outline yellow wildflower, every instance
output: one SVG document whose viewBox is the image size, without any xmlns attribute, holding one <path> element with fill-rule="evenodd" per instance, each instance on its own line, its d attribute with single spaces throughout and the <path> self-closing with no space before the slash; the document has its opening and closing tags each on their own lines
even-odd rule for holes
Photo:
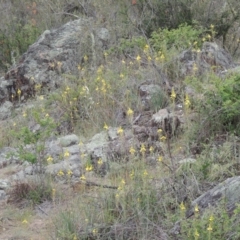
<svg viewBox="0 0 240 240">
<path fill-rule="evenodd" d="M 165 58 L 164 54 L 161 54 L 160 59 L 162 60 L 166 59 Z"/>
<path fill-rule="evenodd" d="M 23 117 L 26 117 L 27 116 L 26 112 L 23 112 Z"/>
<path fill-rule="evenodd" d="M 147 170 L 144 170 L 143 174 L 145 177 L 149 175 L 148 174 Z"/>
<path fill-rule="evenodd" d="M 214 29 L 214 25 L 212 23 L 210 26 L 211 29 Z"/>
<path fill-rule="evenodd" d="M 58 170 L 60 171 L 56 174 L 59 176 L 64 176 L 64 172 L 62 170 Z"/>
<path fill-rule="evenodd" d="M 92 232 L 93 232 L 93 235 L 96 235 L 98 232 L 98 230 L 94 228 Z"/>
<path fill-rule="evenodd" d="M 212 222 L 214 219 L 213 215 L 211 215 L 209 219 L 209 222 Z"/>
<path fill-rule="evenodd" d="M 191 103 L 189 99 L 189 97 L 187 93 L 185 99 L 184 104 L 187 109 L 188 109 Z"/>
<path fill-rule="evenodd" d="M 136 59 L 139 63 L 141 59 L 141 57 L 139 55 L 136 57 Z"/>
<path fill-rule="evenodd" d="M 99 164 L 97 165 L 102 165 L 103 163 L 102 159 L 100 157 L 97 163 Z"/>
<path fill-rule="evenodd" d="M 124 78 L 124 74 L 121 73 L 120 76 L 120 78 Z"/>
<path fill-rule="evenodd" d="M 87 155 L 85 153 L 81 153 L 81 155 L 80 155 L 82 159 Z"/>
<path fill-rule="evenodd" d="M 27 224 L 28 222 L 25 218 L 22 222 L 23 224 Z"/>
<path fill-rule="evenodd" d="M 92 171 L 93 170 L 93 166 L 92 165 L 88 165 L 86 168 L 86 171 Z"/>
<path fill-rule="evenodd" d="M 69 169 L 67 173 L 68 175 L 69 176 L 70 176 L 74 173 Z"/>
<path fill-rule="evenodd" d="M 45 117 L 49 117 L 49 116 L 48 112 L 46 115 L 45 113 Z"/>
<path fill-rule="evenodd" d="M 157 133 L 160 134 L 162 133 L 162 129 L 161 128 L 157 130 Z"/>
<path fill-rule="evenodd" d="M 149 151 L 151 154 L 154 150 L 153 146 L 150 146 Z"/>
<path fill-rule="evenodd" d="M 77 240 L 77 236 L 75 234 L 73 240 Z"/>
<path fill-rule="evenodd" d="M 107 124 L 105 123 L 104 122 L 104 127 L 102 127 L 106 130 L 110 129 L 109 128 Z"/>
<path fill-rule="evenodd" d="M 173 87 L 171 91 L 171 96 L 170 96 L 173 101 L 175 101 L 176 97 L 176 93 Z"/>
<path fill-rule="evenodd" d="M 199 69 L 198 68 L 196 64 L 195 62 L 193 65 L 193 72 L 195 72 Z"/>
<path fill-rule="evenodd" d="M 210 223 L 207 229 L 207 231 L 212 231 L 213 230 L 211 225 Z"/>
<path fill-rule="evenodd" d="M 135 154 L 136 150 L 131 146 L 129 150 L 130 154 L 133 155 Z"/>
<path fill-rule="evenodd" d="M 149 45 L 147 43 L 144 48 L 144 53 L 147 53 L 149 50 Z"/>
<path fill-rule="evenodd" d="M 83 174 L 80 178 L 80 180 L 85 181 L 86 179 L 86 178 Z"/>
<path fill-rule="evenodd" d="M 17 93 L 20 97 L 21 93 L 21 90 L 19 89 L 18 88 Z"/>
<path fill-rule="evenodd" d="M 143 156 L 145 154 L 146 150 L 145 146 L 143 145 L 145 144 L 142 144 L 140 150 L 140 152 Z"/>
<path fill-rule="evenodd" d="M 121 137 L 122 136 L 124 131 L 121 126 L 120 126 L 117 131 L 117 135 L 118 133 Z"/>
<path fill-rule="evenodd" d="M 160 139 L 160 141 L 165 141 L 166 140 L 166 136 L 161 136 Z"/>
<path fill-rule="evenodd" d="M 199 213 L 199 209 L 197 204 L 194 209 L 195 213 Z"/>
<path fill-rule="evenodd" d="M 16 123 L 14 121 L 13 126 L 16 126 Z"/>
<path fill-rule="evenodd" d="M 134 112 L 133 111 L 131 108 L 128 108 L 127 112 L 127 116 L 132 117 Z"/>
<path fill-rule="evenodd" d="M 70 91 L 70 89 L 68 85 L 65 90 L 66 92 Z"/>
<path fill-rule="evenodd" d="M 163 158 L 162 156 L 159 156 L 158 159 L 159 162 L 162 162 Z"/>
<path fill-rule="evenodd" d="M 50 155 L 47 159 L 47 163 L 50 164 L 53 162 L 53 159 Z"/>
<path fill-rule="evenodd" d="M 194 235 L 195 239 L 198 239 L 200 235 L 199 234 L 196 228 Z"/>
<path fill-rule="evenodd" d="M 185 211 L 186 210 L 185 206 L 183 202 L 181 202 L 180 206 L 180 210 L 183 211 Z"/>
<path fill-rule="evenodd" d="M 211 35 L 209 34 L 205 37 L 210 40 L 211 39 Z"/>
<path fill-rule="evenodd" d="M 68 150 L 66 150 L 64 154 L 65 159 L 66 158 L 70 156 L 70 154 Z"/>
<path fill-rule="evenodd" d="M 41 95 L 40 97 L 39 95 L 39 99 L 42 100 L 45 98 Z"/>
<path fill-rule="evenodd" d="M 84 58 L 85 63 L 88 59 L 88 56 L 86 54 L 84 57 Z"/>
</svg>

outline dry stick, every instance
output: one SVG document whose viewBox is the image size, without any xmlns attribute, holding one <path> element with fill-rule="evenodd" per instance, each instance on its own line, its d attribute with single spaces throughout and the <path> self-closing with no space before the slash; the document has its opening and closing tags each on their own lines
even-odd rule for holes
<svg viewBox="0 0 240 240">
<path fill-rule="evenodd" d="M 87 186 L 93 186 L 105 188 L 114 189 L 118 189 L 118 187 L 116 186 L 112 186 L 100 184 L 94 183 L 96 182 L 86 181 L 79 181 L 82 183 L 86 185 Z"/>
</svg>

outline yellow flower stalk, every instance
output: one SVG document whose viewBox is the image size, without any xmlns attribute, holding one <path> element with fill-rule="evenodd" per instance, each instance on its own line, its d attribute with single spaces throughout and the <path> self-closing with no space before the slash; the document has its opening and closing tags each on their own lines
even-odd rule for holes
<svg viewBox="0 0 240 240">
<path fill-rule="evenodd" d="M 21 90 L 19 89 L 18 88 L 17 93 L 20 97 L 21 93 Z"/>
<path fill-rule="evenodd" d="M 186 108 L 187 109 L 188 109 L 191 103 L 189 98 L 188 94 L 186 94 L 184 104 Z"/>
<path fill-rule="evenodd" d="M 158 134 L 162 134 L 162 129 L 158 129 L 157 132 Z"/>
<path fill-rule="evenodd" d="M 138 55 L 136 58 L 136 59 L 139 63 L 141 61 L 141 57 Z"/>
<path fill-rule="evenodd" d="M 160 139 L 160 141 L 164 141 L 163 142 L 167 139 L 166 136 L 161 136 Z"/>
<path fill-rule="evenodd" d="M 171 96 L 170 97 L 172 100 L 174 102 L 176 98 L 176 93 L 173 87 L 171 91 Z"/>
<path fill-rule="evenodd" d="M 27 224 L 28 222 L 25 218 L 22 222 L 23 224 Z"/>
<path fill-rule="evenodd" d="M 65 150 L 64 157 L 67 158 L 71 155 L 70 154 L 68 150 L 66 152 Z"/>
<path fill-rule="evenodd" d="M 62 176 L 64 176 L 64 172 L 62 170 L 58 170 L 60 171 L 56 174 L 61 177 Z"/>
<path fill-rule="evenodd" d="M 120 126 L 117 131 L 117 134 L 121 136 L 122 136 L 124 131 L 121 126 Z"/>
<path fill-rule="evenodd" d="M 50 155 L 47 159 L 47 163 L 50 164 L 52 164 L 53 160 L 53 159 Z"/>
<path fill-rule="evenodd" d="M 142 144 L 140 150 L 140 152 L 143 156 L 145 154 L 146 150 L 145 146 L 143 145 L 145 144 Z"/>
<path fill-rule="evenodd" d="M 162 156 L 159 156 L 158 159 L 159 162 L 162 162 L 163 158 Z"/>
<path fill-rule="evenodd" d="M 86 178 L 83 174 L 80 178 L 80 180 L 85 181 L 86 179 Z"/>
<path fill-rule="evenodd" d="M 195 213 L 199 213 L 199 209 L 197 204 L 194 209 Z"/>
<path fill-rule="evenodd" d="M 74 173 L 69 169 L 67 173 L 68 176 L 70 176 Z"/>
<path fill-rule="evenodd" d="M 133 155 L 135 154 L 136 150 L 131 146 L 129 150 L 130 154 Z"/>
<path fill-rule="evenodd" d="M 104 127 L 102 127 L 106 130 L 110 129 L 109 128 L 107 124 L 105 123 L 104 122 Z"/>
<path fill-rule="evenodd" d="M 210 223 L 207 229 L 208 232 L 209 230 L 209 232 L 213 230 L 212 226 L 211 225 Z"/>
<path fill-rule="evenodd" d="M 86 171 L 92 171 L 93 170 L 93 166 L 92 165 L 88 165 L 86 168 Z"/>
<path fill-rule="evenodd" d="M 97 163 L 99 163 L 97 164 L 101 166 L 103 163 L 102 159 L 100 157 Z"/>
<path fill-rule="evenodd" d="M 153 153 L 154 149 L 153 146 L 150 146 L 149 151 L 151 153 Z"/>
<path fill-rule="evenodd" d="M 197 230 L 197 228 L 194 233 L 195 240 L 196 239 L 198 239 L 200 235 Z"/>
<path fill-rule="evenodd" d="M 132 117 L 134 112 L 133 111 L 130 107 L 129 109 L 128 107 L 127 114 L 128 117 Z"/>
<path fill-rule="evenodd" d="M 183 211 L 185 211 L 186 210 L 185 206 L 183 202 L 181 202 L 180 206 L 180 210 Z"/>
<path fill-rule="evenodd" d="M 145 171 L 143 173 L 144 177 L 148 176 L 148 174 L 147 170 L 143 170 Z"/>
</svg>

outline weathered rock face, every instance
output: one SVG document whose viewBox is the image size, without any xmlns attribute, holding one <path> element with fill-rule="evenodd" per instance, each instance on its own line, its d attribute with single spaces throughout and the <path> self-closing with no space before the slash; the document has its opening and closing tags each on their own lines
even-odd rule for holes
<svg viewBox="0 0 240 240">
<path fill-rule="evenodd" d="M 94 28 L 92 25 L 94 19 L 88 18 L 90 19 L 80 19 L 70 22 L 55 30 L 46 30 L 40 37 L 37 42 L 30 46 L 28 50 L 21 58 L 17 66 L 13 66 L 11 70 L 5 75 L 5 79 L 1 79 L 0 86 L 0 101 L 3 102 L 6 100 L 19 100 L 18 89 L 21 89 L 21 98 L 22 100 L 34 95 L 36 85 L 40 86 L 41 89 L 52 90 L 60 86 L 63 79 L 61 73 L 70 73 L 75 74 L 79 71 L 78 66 L 84 62 L 84 56 L 88 55 L 88 61 L 92 63 L 92 67 L 96 66 L 97 62 L 102 56 L 99 51 L 103 51 L 109 40 L 109 31 L 105 28 Z"/>
<path fill-rule="evenodd" d="M 193 201 L 191 205 L 192 207 L 187 213 L 187 217 L 189 217 L 194 214 L 194 208 L 197 204 L 199 208 L 198 209 L 203 210 L 210 206 L 215 206 L 221 202 L 223 199 L 226 203 L 226 206 L 229 212 L 232 212 L 236 206 L 234 205 L 240 202 L 240 176 L 229 178 L 228 178 L 223 182 L 219 184 L 212 189 L 208 191 Z"/>
<path fill-rule="evenodd" d="M 234 68 L 236 65 L 233 60 L 230 54 L 225 50 L 215 43 L 213 42 L 205 42 L 202 47 L 201 51 L 198 52 L 190 50 L 183 51 L 181 55 L 179 56 L 179 60 L 181 63 L 181 75 L 184 76 L 194 73 L 197 74 L 203 74 L 203 73 L 212 69 L 213 70 L 218 74 L 220 75 L 225 71 L 229 69 Z"/>
</svg>

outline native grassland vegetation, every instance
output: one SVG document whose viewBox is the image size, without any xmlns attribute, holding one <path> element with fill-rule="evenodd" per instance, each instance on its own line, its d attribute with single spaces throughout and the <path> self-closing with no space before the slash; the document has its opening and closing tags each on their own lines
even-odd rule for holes
<svg viewBox="0 0 240 240">
<path fill-rule="evenodd" d="M 36 86 L 36 99 L 31 100 L 34 107 L 28 108 L 21 107 L 1 131 L 1 147 L 10 146 L 18 149 L 9 158 L 16 154 L 24 161 L 36 167 L 36 181 L 16 185 L 10 194 L 17 201 L 25 199 L 33 206 L 48 200 L 57 211 L 52 220 L 49 235 L 54 239 L 156 239 L 162 238 L 163 231 L 169 233 L 177 220 L 181 228 L 177 239 L 239 239 L 239 207 L 229 216 L 224 202 L 218 207 L 201 213 L 198 206 L 194 206 L 194 216 L 187 219 L 186 214 L 191 202 L 208 188 L 210 184 L 215 185 L 229 177 L 238 175 L 239 153 L 239 90 L 240 76 L 236 73 L 228 74 L 224 80 L 216 75 L 213 69 L 203 76 L 199 76 L 197 66 L 193 68 L 192 74 L 186 77 L 181 74 L 181 63 L 177 60 L 182 51 L 187 49 L 199 55 L 203 43 L 207 41 L 217 41 L 237 57 L 239 41 L 236 30 L 240 14 L 239 3 L 233 0 L 222 6 L 222 11 L 208 15 L 215 5 L 215 1 L 154 1 L 121 1 L 57 1 L 1 1 L 1 6 L 8 14 L 3 13 L 4 22 L 0 28 L 0 45 L 2 50 L 0 58 L 0 67 L 6 71 L 38 36 L 43 30 L 58 26 L 77 17 L 96 17 L 96 24 L 104 24 L 111 31 L 113 39 L 109 48 L 105 50 L 103 59 L 97 68 L 92 70 L 89 55 L 84 56 L 84 63 L 78 66 L 78 74 L 64 74 L 65 82 L 57 91 L 47 94 L 41 93 L 41 86 Z M 68 195 L 50 178 L 44 178 L 42 173 L 47 165 L 63 160 L 67 161 L 70 152 L 64 152 L 57 160 L 46 154 L 46 143 L 49 138 L 70 133 L 80 134 L 88 138 L 101 131 L 108 131 L 110 127 L 117 127 L 117 133 L 124 143 L 127 129 L 133 129 L 133 120 L 143 109 L 138 93 L 138 88 L 147 78 L 161 86 L 160 92 L 154 96 L 150 110 L 154 112 L 166 106 L 173 112 L 180 103 L 185 120 L 181 133 L 171 138 L 160 127 L 157 131 L 158 136 L 154 145 L 161 145 L 161 151 L 153 145 L 145 144 L 128 146 L 127 155 L 120 162 L 120 168 L 110 170 L 106 177 L 102 178 L 94 174 L 95 166 L 88 160 L 89 156 L 80 156 L 87 159 L 82 173 L 79 178 L 80 186 L 74 193 L 71 189 L 71 171 L 58 170 L 57 178 L 66 181 Z M 162 76 L 167 76 L 171 81 L 170 89 L 166 89 L 161 81 Z M 196 161 L 192 163 L 179 164 L 178 159 L 193 157 Z M 21 223 L 27 228 L 33 216 L 23 216 Z M 189 96 L 184 90 L 187 85 L 194 90 L 195 94 Z M 99 186 L 89 186 L 87 182 L 97 178 Z M 101 166 L 104 160 L 98 159 L 97 166 Z M 149 163 L 149 158 L 154 159 L 154 163 Z M 121 117 L 119 113 L 123 113 L 125 123 Z M 56 64 L 61 69 L 61 61 Z M 105 189 L 104 185 L 114 187 Z"/>
</svg>

